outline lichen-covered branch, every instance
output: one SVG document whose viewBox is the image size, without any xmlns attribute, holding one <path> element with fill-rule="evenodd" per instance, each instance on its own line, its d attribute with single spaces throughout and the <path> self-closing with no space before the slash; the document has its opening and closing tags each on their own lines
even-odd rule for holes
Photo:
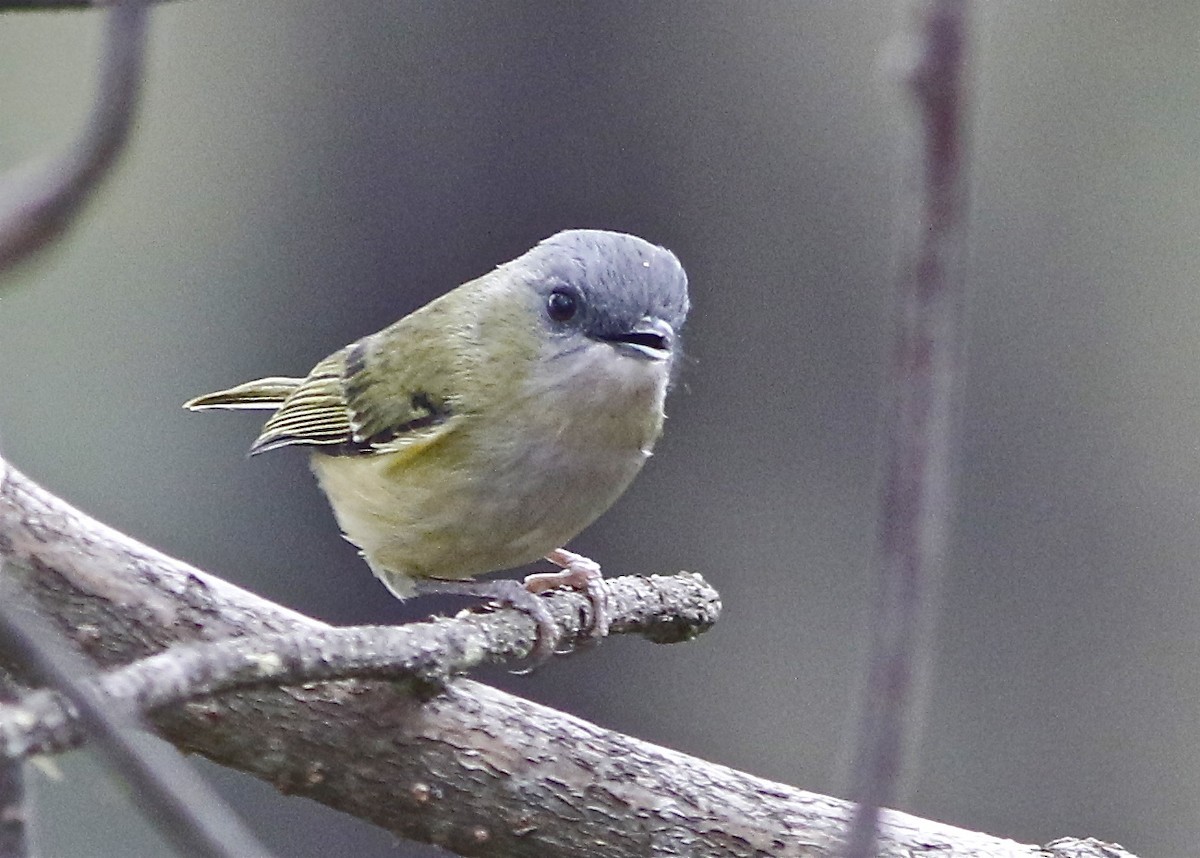
<svg viewBox="0 0 1200 858">
<path fill-rule="evenodd" d="M 161 734 L 179 747 L 264 778 L 284 791 L 302 794 L 416 840 L 440 844 L 464 855 L 617 858 L 669 855 L 813 857 L 837 855 L 850 813 L 850 804 L 774 783 L 628 737 L 465 679 L 455 679 L 425 698 L 403 683 L 372 679 L 345 679 L 296 686 L 244 689 L 157 712 L 153 720 Z M 18 583 L 97 665 L 113 668 L 162 650 L 175 643 L 329 628 L 144 546 L 76 511 L 0 461 L 0 552 L 21 569 Z M 885 811 L 880 824 L 880 855 L 1032 858 L 1049 854 L 1040 849 Z"/>
<path fill-rule="evenodd" d="M 211 642 L 175 645 L 167 650 L 82 681 L 87 691 L 116 705 L 148 711 L 236 689 L 276 685 L 297 685 L 333 679 L 385 678 L 413 683 L 414 693 L 427 694 L 441 687 L 451 676 L 485 663 L 528 656 L 531 644 L 524 616 L 508 608 L 495 613 L 463 612 L 459 616 L 403 625 L 341 628 L 308 627 L 288 633 L 237 637 Z M 640 633 L 659 642 L 688 639 L 714 624 L 720 607 L 718 595 L 698 575 L 685 575 L 611 579 L 606 584 L 613 623 L 609 633 Z M 54 691 L 28 692 L 18 703 L 0 704 L 0 757 L 18 758 L 32 754 L 63 751 L 85 741 L 76 709 Z M 584 595 L 567 592 L 549 600 L 562 639 L 572 639 L 586 632 Z"/>
<path fill-rule="evenodd" d="M 131 702 L 103 694 L 84 678 L 93 671 L 83 663 L 83 657 L 67 649 L 47 622 L 32 611 L 22 610 L 21 600 L 4 573 L 4 558 L 0 556 L 0 658 L 21 666 L 31 677 L 54 687 L 102 756 L 144 807 L 147 816 L 165 837 L 184 854 L 205 858 L 242 858 L 269 854 L 206 782 L 173 751 L 162 745 L 144 749 L 134 738 L 134 733 L 145 728 Z"/>
</svg>

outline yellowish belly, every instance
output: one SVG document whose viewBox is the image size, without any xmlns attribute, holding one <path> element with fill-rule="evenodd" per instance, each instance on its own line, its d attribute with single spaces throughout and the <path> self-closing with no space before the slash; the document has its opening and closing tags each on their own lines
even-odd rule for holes
<svg viewBox="0 0 1200 858">
<path fill-rule="evenodd" d="M 501 412 L 484 424 L 477 415 L 460 415 L 453 426 L 431 441 L 393 452 L 355 456 L 312 455 L 312 466 L 346 537 L 358 547 L 376 574 L 400 597 L 412 595 L 412 578 L 466 578 L 531 562 L 562 546 L 592 522 L 616 500 L 640 470 L 661 429 L 665 380 L 630 390 L 582 389 L 557 395 L 555 403 L 544 402 L 520 422 Z"/>
</svg>

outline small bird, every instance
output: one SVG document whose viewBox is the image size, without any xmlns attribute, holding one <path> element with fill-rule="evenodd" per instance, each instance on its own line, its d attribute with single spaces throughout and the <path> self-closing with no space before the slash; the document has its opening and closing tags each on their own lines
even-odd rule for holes
<svg viewBox="0 0 1200 858">
<path fill-rule="evenodd" d="M 320 361 L 305 378 L 267 377 L 189 400 L 186 409 L 273 410 L 249 452 L 253 455 L 291 445 L 310 448 L 312 468 L 343 533 L 397 598 L 436 592 L 496 598 L 533 617 L 539 629 L 534 655 L 539 661 L 555 650 L 556 626 L 538 593 L 563 585 L 585 591 L 591 605 L 590 635 L 605 636 L 609 620 L 598 564 L 563 547 L 611 506 L 641 470 L 663 428 L 664 402 L 680 352 L 680 332 L 689 309 L 686 273 L 674 254 L 635 236 L 600 230 L 567 230 L 552 236 L 518 258 L 456 288 L 378 332 L 364 337 Z M 517 580 L 468 581 L 478 575 L 523 565 L 543 557 L 561 569 Z"/>
</svg>

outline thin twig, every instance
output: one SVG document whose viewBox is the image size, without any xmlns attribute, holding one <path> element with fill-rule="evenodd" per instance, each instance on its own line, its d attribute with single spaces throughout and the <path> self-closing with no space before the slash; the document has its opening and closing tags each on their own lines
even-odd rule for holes
<svg viewBox="0 0 1200 858">
<path fill-rule="evenodd" d="M 95 689 L 80 679 L 93 670 L 59 641 L 53 628 L 31 611 L 23 611 L 15 603 L 16 589 L 6 577 L 0 564 L 0 646 L 6 658 L 19 663 L 61 693 L 70 702 L 87 734 L 93 737 L 107 762 L 130 787 L 146 817 L 184 854 L 222 858 L 242 858 L 269 854 L 210 787 L 174 752 L 134 741 L 132 735 L 145 729 L 131 706 L 97 694 Z"/>
<path fill-rule="evenodd" d="M 134 115 L 142 79 L 147 7 L 141 0 L 120 0 L 107 12 L 105 43 L 96 97 L 85 129 L 67 152 L 39 167 L 24 164 L 0 178 L 0 272 L 6 271 L 18 262 L 51 243 L 67 229 L 124 147 Z"/>
<path fill-rule="evenodd" d="M 307 629 L 290 633 L 239 637 L 214 642 L 180 645 L 85 681 L 97 696 L 145 712 L 233 690 L 264 686 L 292 686 L 335 679 L 372 678 L 413 681 L 428 694 L 440 688 L 451 676 L 485 663 L 528 657 L 535 632 L 532 621 L 510 608 L 493 612 L 465 611 L 456 616 L 405 625 Z M 638 633 L 660 642 L 687 640 L 713 625 L 721 608 L 718 594 L 697 575 L 682 574 L 673 576 L 627 577 L 606 580 L 608 604 L 614 620 L 609 633 Z M 30 692 L 13 705 L 0 705 L 0 758 L 20 758 L 31 754 L 59 752 L 81 744 L 85 737 L 75 710 L 51 691 Z M 573 639 L 587 631 L 585 595 L 563 591 L 546 597 L 562 640 Z"/>
<path fill-rule="evenodd" d="M 872 620 L 876 635 L 867 681 L 852 795 L 859 805 L 847 844 L 846 858 L 869 858 L 873 853 L 879 808 L 894 802 L 918 697 L 917 688 L 927 655 L 927 626 L 950 527 L 952 475 L 958 448 L 956 419 L 962 371 L 966 194 L 965 89 L 967 0 L 919 0 L 915 5 L 916 41 L 904 81 L 918 113 L 918 134 L 905 158 L 895 276 L 895 341 L 889 381 L 878 553 L 879 599 Z"/>
</svg>

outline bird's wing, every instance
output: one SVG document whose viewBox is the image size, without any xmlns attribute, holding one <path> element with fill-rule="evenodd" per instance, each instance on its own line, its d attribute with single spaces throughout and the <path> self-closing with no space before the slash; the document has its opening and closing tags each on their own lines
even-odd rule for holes
<svg viewBox="0 0 1200 858">
<path fill-rule="evenodd" d="M 290 445 L 326 447 L 329 454 L 365 454 L 399 449 L 421 440 L 430 440 L 448 428 L 454 415 L 452 390 L 456 376 L 454 368 L 442 365 L 454 356 L 437 343 L 425 342 L 402 322 L 358 342 L 321 361 L 268 421 L 251 449 L 251 455 Z"/>
<path fill-rule="evenodd" d="M 342 385 L 342 370 L 345 354 L 345 349 L 321 361 L 287 398 L 267 422 L 251 448 L 251 455 L 290 445 L 313 446 L 331 446 L 345 444 L 351 440 L 350 418 Z"/>
</svg>

